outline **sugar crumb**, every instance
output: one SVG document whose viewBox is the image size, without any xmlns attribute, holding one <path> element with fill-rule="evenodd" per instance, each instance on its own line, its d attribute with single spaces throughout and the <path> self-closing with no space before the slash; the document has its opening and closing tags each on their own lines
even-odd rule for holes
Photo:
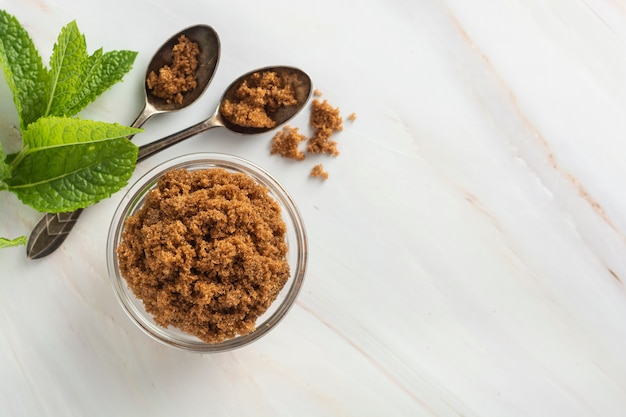
<svg viewBox="0 0 626 417">
<path fill-rule="evenodd" d="M 273 155 L 278 154 L 283 157 L 293 159 L 299 161 L 305 159 L 305 154 L 297 148 L 300 143 L 306 140 L 306 136 L 299 132 L 299 128 L 293 128 L 285 125 L 283 129 L 275 134 L 272 140 L 270 153 Z"/>
<path fill-rule="evenodd" d="M 322 164 L 316 164 L 312 169 L 310 173 L 311 178 L 312 177 L 318 177 L 324 179 L 322 180 L 327 180 L 329 176 L 327 171 L 325 171 Z"/>
<path fill-rule="evenodd" d="M 334 133 L 343 129 L 342 125 L 343 121 L 341 117 L 339 109 L 332 107 L 325 99 L 322 103 L 318 99 L 313 99 L 310 120 L 310 125 L 315 131 L 313 135 L 309 139 L 307 145 L 307 152 L 314 154 L 328 154 L 334 156 L 340 155 L 337 147 L 337 142 L 330 138 Z"/>
</svg>

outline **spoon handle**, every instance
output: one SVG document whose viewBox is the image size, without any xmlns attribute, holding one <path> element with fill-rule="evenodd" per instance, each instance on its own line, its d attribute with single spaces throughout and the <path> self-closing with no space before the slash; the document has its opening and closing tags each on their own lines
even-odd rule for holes
<svg viewBox="0 0 626 417">
<path fill-rule="evenodd" d="M 138 153 L 137 162 L 139 162 L 169 147 L 182 141 L 214 127 L 221 126 L 220 122 L 217 120 L 217 116 L 215 115 L 206 120 L 191 126 L 180 131 L 165 137 L 141 146 Z"/>
<path fill-rule="evenodd" d="M 142 110 L 138 115 L 135 120 L 131 125 L 131 127 L 138 128 L 144 124 L 148 119 L 159 112 L 153 105 L 146 101 L 146 102 Z M 135 135 L 127 137 L 130 139 Z"/>
<path fill-rule="evenodd" d="M 44 257 L 55 251 L 63 242 L 75 224 L 83 209 L 79 209 L 72 212 L 62 213 L 47 213 L 41 218 L 32 231 L 29 237 L 26 250 L 28 258 L 32 259 L 36 259 Z"/>
</svg>

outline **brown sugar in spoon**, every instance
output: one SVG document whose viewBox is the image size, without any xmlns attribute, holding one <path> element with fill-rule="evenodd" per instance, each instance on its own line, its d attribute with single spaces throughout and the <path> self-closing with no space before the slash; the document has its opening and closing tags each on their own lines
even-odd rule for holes
<svg viewBox="0 0 626 417">
<path fill-rule="evenodd" d="M 220 40 L 215 30 L 207 25 L 195 25 L 187 28 L 174 35 L 164 43 L 154 55 L 148 66 L 144 83 L 145 103 L 143 108 L 130 127 L 139 128 L 151 117 L 157 114 L 177 111 L 187 107 L 196 101 L 204 92 L 210 83 L 216 71 L 220 55 Z M 199 49 L 197 57 L 198 65 L 195 71 L 197 85 L 182 96 L 182 103 L 155 96 L 148 87 L 146 82 L 151 72 L 158 73 L 163 66 L 171 64 L 173 57 L 173 49 L 183 34 L 190 41 L 197 44 Z M 72 212 L 62 213 L 46 213 L 35 226 L 28 239 L 26 250 L 28 258 L 33 259 L 45 257 L 57 249 L 63 242 L 81 214 L 82 208 Z M 129 141 L 133 136 L 128 136 Z"/>
</svg>

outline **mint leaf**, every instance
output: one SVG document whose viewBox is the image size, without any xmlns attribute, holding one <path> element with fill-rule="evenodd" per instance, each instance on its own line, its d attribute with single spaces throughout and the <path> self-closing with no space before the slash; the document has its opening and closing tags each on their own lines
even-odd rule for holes
<svg viewBox="0 0 626 417">
<path fill-rule="evenodd" d="M 46 107 L 43 116 L 63 116 L 67 115 L 66 109 L 71 102 L 77 88 L 80 84 L 84 69 L 87 64 L 88 58 L 85 38 L 79 31 L 76 22 L 72 21 L 62 29 L 54 46 L 52 55 L 50 61 L 50 80 L 46 94 Z"/>
<path fill-rule="evenodd" d="M 9 191 L 14 192 L 22 202 L 31 206 L 40 211 L 55 212 L 71 211 L 89 206 L 109 196 L 126 185 L 134 170 L 138 148 L 125 137 L 142 131 L 141 130 L 108 123 L 69 118 L 45 117 L 30 125 L 23 133 L 24 147 L 14 159 L 12 175 L 7 181 Z"/>
<path fill-rule="evenodd" d="M 76 90 L 75 96 L 66 109 L 67 115 L 73 115 L 77 113 L 116 83 L 122 80 L 125 74 L 130 71 L 137 56 L 137 52 L 127 51 L 112 51 L 102 54 L 102 47 L 92 54 L 88 60 L 82 75 L 82 81 Z"/>
<path fill-rule="evenodd" d="M 11 169 L 10 165 L 6 162 L 6 158 L 7 158 L 6 154 L 3 152 L 1 144 L 0 145 L 0 190 L 1 190 L 7 187 L 5 185 L 3 188 L 4 182 L 4 180 L 9 177 L 11 173 Z"/>
<path fill-rule="evenodd" d="M 25 245 L 27 242 L 27 237 L 25 236 L 21 236 L 13 239 L 9 239 L 0 237 L 0 249 L 17 246 L 21 245 Z"/>
<path fill-rule="evenodd" d="M 0 61 L 6 81 L 11 91 L 20 121 L 20 127 L 23 129 L 43 114 L 45 102 L 44 97 L 48 87 L 48 73 L 36 48 L 31 38 L 15 17 L 0 9 Z"/>
</svg>

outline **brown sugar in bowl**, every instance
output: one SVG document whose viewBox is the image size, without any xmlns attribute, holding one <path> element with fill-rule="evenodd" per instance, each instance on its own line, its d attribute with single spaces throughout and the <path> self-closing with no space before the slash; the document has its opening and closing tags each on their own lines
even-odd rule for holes
<svg viewBox="0 0 626 417">
<path fill-rule="evenodd" d="M 147 334 L 156 340 L 170 346 L 203 353 L 226 351 L 247 345 L 261 337 L 275 327 L 293 305 L 302 285 L 307 265 L 307 240 L 303 221 L 295 204 L 284 188 L 267 172 L 250 162 L 235 156 L 211 153 L 197 153 L 174 158 L 152 169 L 131 186 L 122 199 L 114 215 L 109 231 L 107 246 L 107 265 L 114 290 L 123 308 L 135 324 Z M 120 267 L 120 260 L 117 252 L 124 235 L 127 219 L 140 211 L 150 193 L 164 175 L 181 169 L 190 173 L 203 170 L 218 171 L 243 177 L 259 185 L 259 189 L 267 189 L 267 196 L 276 203 L 284 224 L 284 242 L 286 246 L 285 259 L 288 265 L 288 276 L 281 290 L 258 317 L 229 333 L 224 333 L 225 337 L 199 337 L 193 333 L 195 323 L 191 326 L 185 326 L 185 322 L 172 325 L 167 325 L 154 309 L 144 303 L 154 303 L 149 296 L 130 286 Z M 238 293 L 234 291 L 223 295 L 227 298 L 234 298 Z M 124 269 L 127 275 L 130 268 L 125 264 Z M 149 276 L 143 280 L 151 281 Z M 154 279 L 163 279 L 160 275 Z"/>
</svg>

